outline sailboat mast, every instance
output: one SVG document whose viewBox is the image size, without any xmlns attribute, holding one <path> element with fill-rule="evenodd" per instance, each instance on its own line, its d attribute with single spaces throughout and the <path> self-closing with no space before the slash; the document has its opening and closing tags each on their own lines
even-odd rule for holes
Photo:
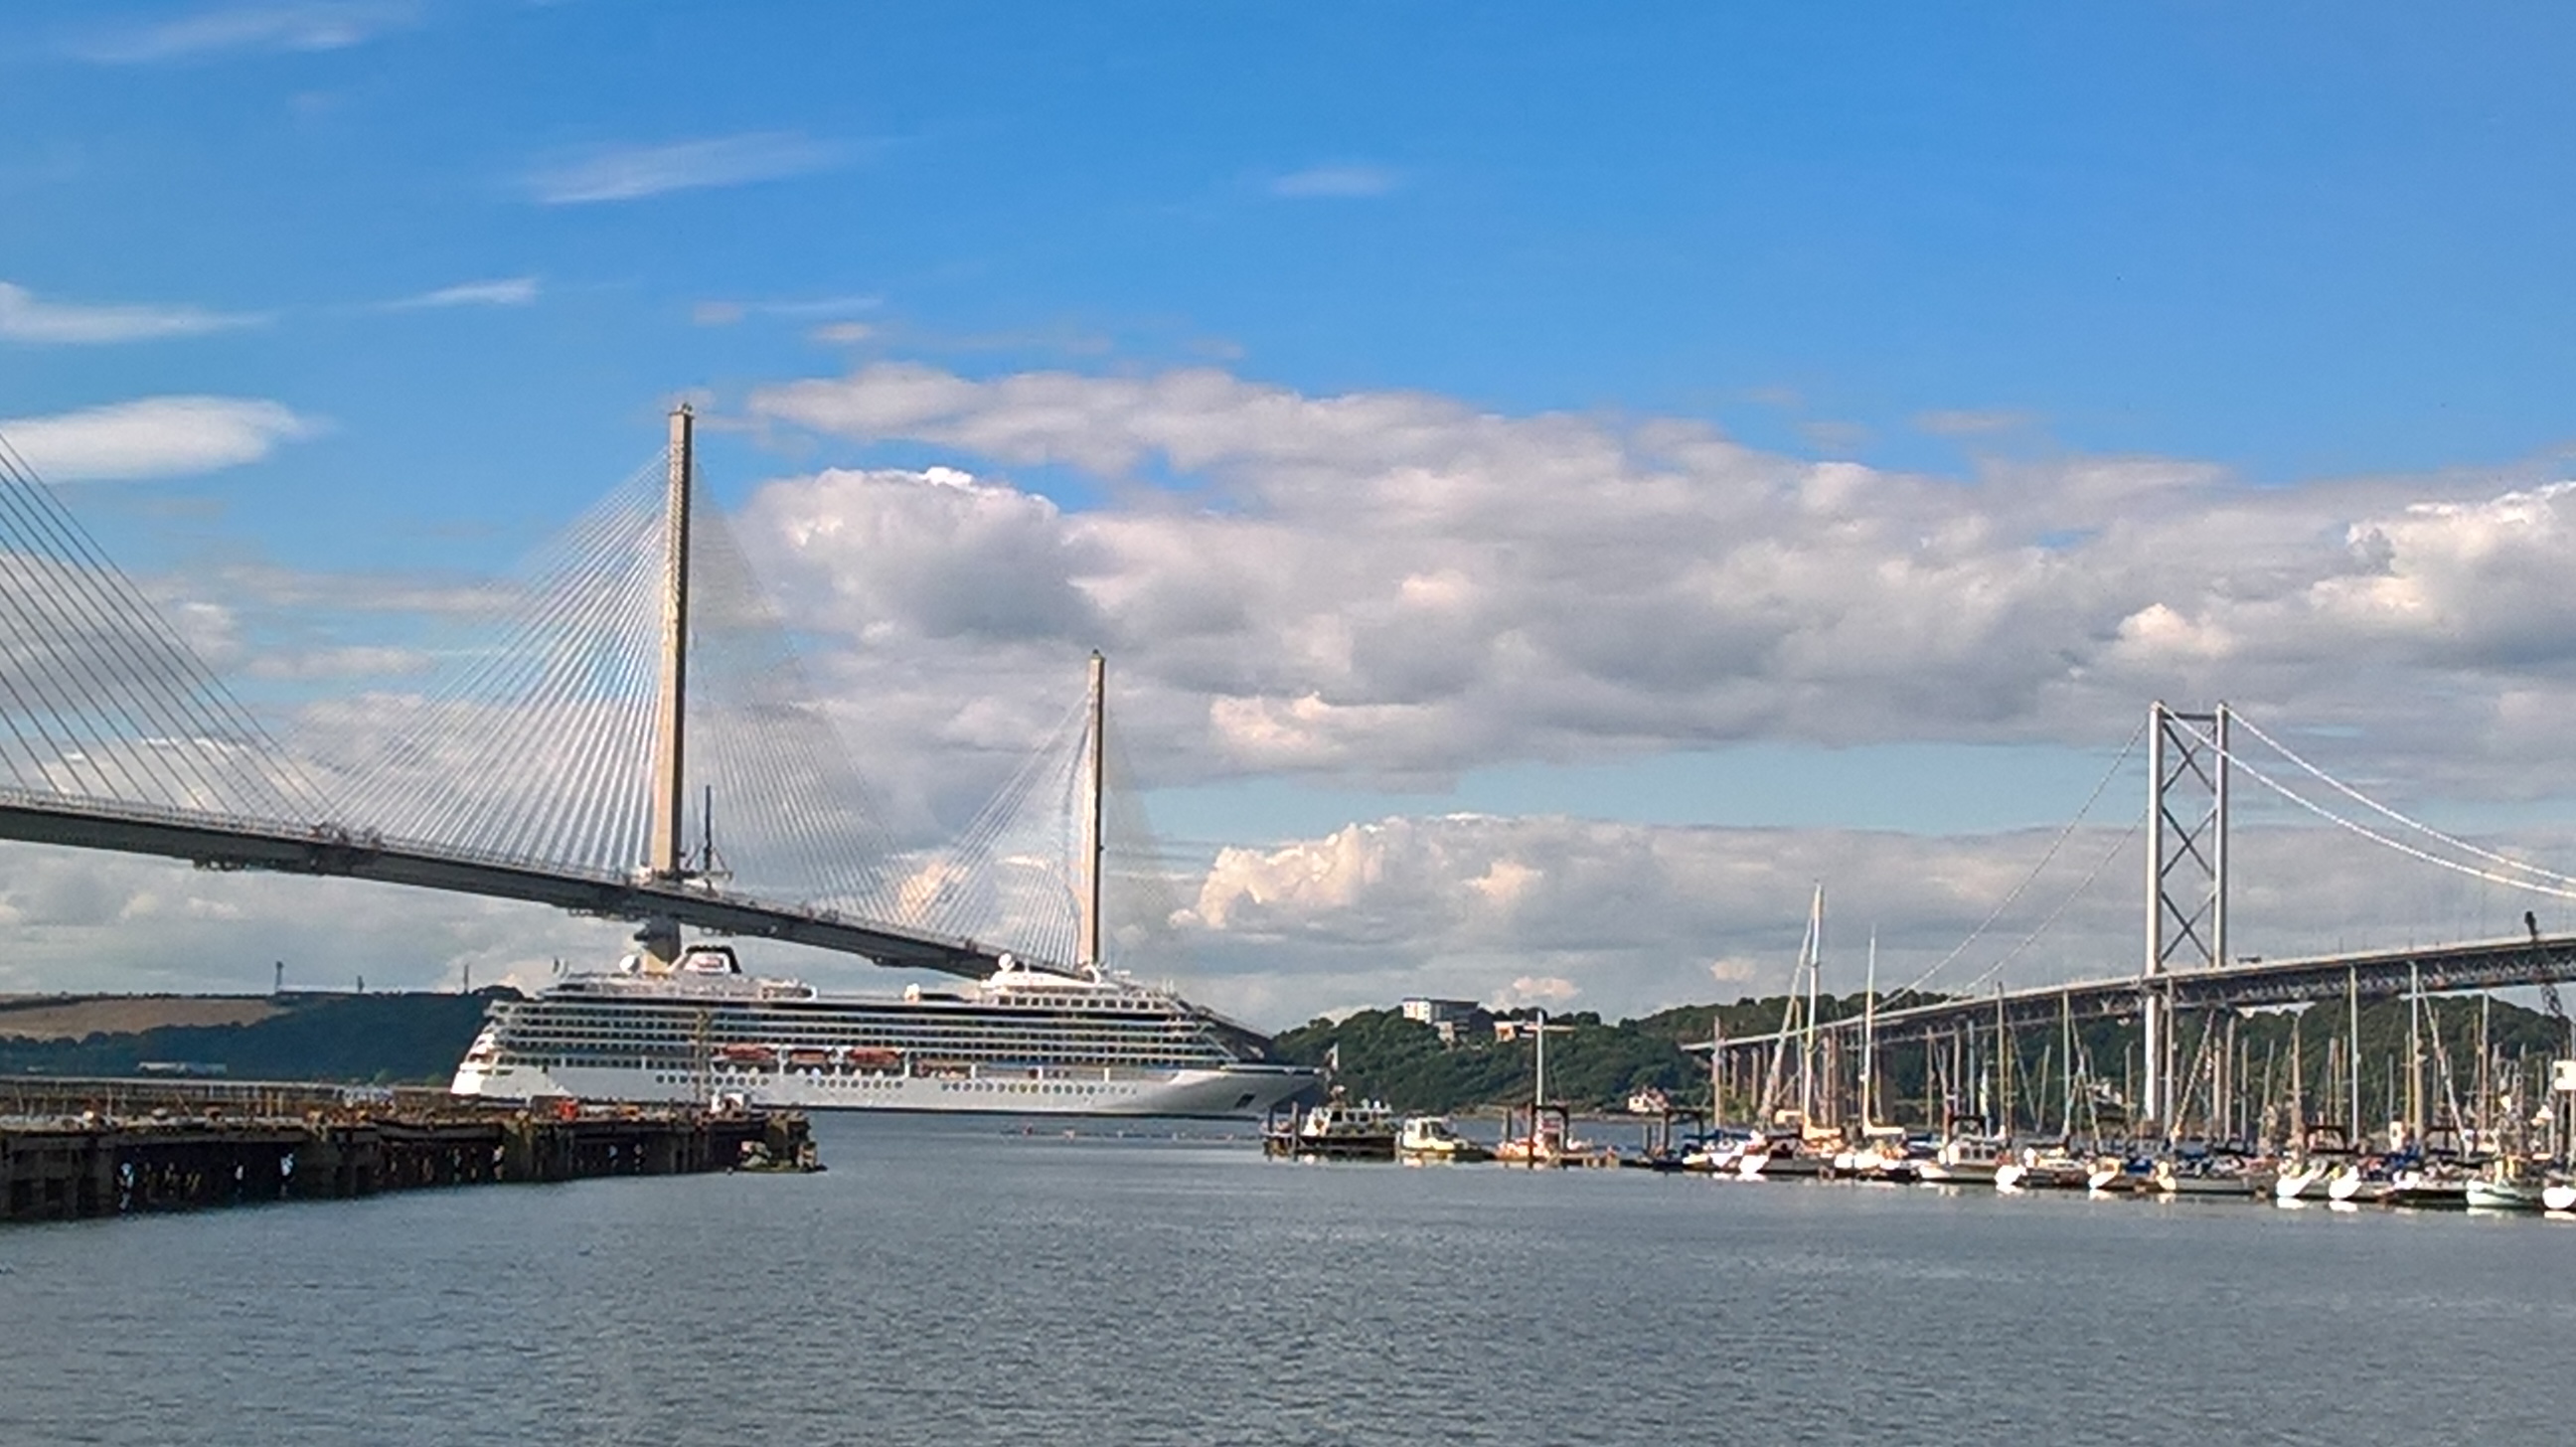
<svg viewBox="0 0 2576 1447">
<path fill-rule="evenodd" d="M 2304 1155 L 2307 1132 L 2304 1112 L 2303 1089 L 2303 1068 L 2300 1027 L 2305 1020 L 2303 1015 L 2293 1017 L 2291 1037 L 2290 1087 L 2291 1127 L 2288 1147 Z"/>
<path fill-rule="evenodd" d="M 2406 1124 L 2409 1148 L 2420 1151 L 2423 1131 L 2421 1019 L 2422 1001 L 2419 966 L 2410 961 L 2409 978 L 2408 1072 L 2406 1086 Z"/>
<path fill-rule="evenodd" d="M 1818 1000 L 1819 994 L 1822 887 L 1820 882 L 1814 890 L 1809 921 L 1802 953 L 1807 972 L 1807 995 L 1801 1056 L 1800 1111 L 1802 1130 L 1814 1120 L 1814 1106 Z"/>
<path fill-rule="evenodd" d="M 2075 1098 L 2077 1089 L 2075 1036 L 2072 1023 L 2070 990 L 2061 993 L 2061 1031 L 2063 1095 L 2062 1137 L 2071 1141 L 2074 1135 Z"/>
<path fill-rule="evenodd" d="M 1859 1105 L 1862 1128 L 1866 1131 L 1875 1121 L 1873 1093 L 1875 1078 L 1875 970 L 1877 939 L 1874 927 L 1869 938 L 1865 979 L 1863 1035 L 1863 1047 L 1859 1076 Z"/>
<path fill-rule="evenodd" d="M 1546 1101 L 1546 1083 L 1545 1079 L 1546 1059 L 1545 1041 L 1549 1032 L 1546 1010 L 1542 1007 L 1537 1010 L 1532 1135 L 1534 1141 L 1538 1134 L 1538 1111 L 1544 1108 Z"/>
<path fill-rule="evenodd" d="M 1089 659 L 1085 756 L 1079 844 L 1081 883 L 1076 965 L 1096 969 L 1101 963 L 1100 942 L 1103 864 L 1105 848 L 1103 825 L 1103 781 L 1105 702 L 1105 658 L 1095 649 Z"/>
</svg>

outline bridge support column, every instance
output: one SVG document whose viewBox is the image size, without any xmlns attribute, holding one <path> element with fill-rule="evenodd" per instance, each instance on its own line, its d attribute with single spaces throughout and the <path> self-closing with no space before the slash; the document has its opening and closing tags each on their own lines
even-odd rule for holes
<svg viewBox="0 0 2576 1447">
<path fill-rule="evenodd" d="M 2140 1007 L 2144 1024 L 2143 1087 L 2132 1117 L 2141 1106 L 2157 1130 L 2169 1137 L 2177 1132 L 2173 1047 L 2175 1033 L 2167 975 L 2175 965 L 2212 969 L 2227 962 L 2228 707 L 2222 702 L 2210 713 L 2181 713 L 2158 701 L 2151 704 L 2147 938 Z"/>
<path fill-rule="evenodd" d="M 647 869 L 656 880 L 676 881 L 684 874 L 685 714 L 689 613 L 689 529 L 693 467 L 693 413 L 684 403 L 669 414 L 665 531 L 666 551 L 659 678 L 655 706 Z M 676 920 L 650 919 L 636 935 L 647 971 L 666 972 L 676 964 L 681 936 Z"/>
</svg>

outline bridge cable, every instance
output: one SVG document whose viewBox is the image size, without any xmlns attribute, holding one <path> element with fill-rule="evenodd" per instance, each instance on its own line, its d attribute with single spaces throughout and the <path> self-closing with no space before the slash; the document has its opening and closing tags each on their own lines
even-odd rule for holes
<svg viewBox="0 0 2576 1447">
<path fill-rule="evenodd" d="M 2411 817 L 2381 803 L 2316 766 L 2239 714 L 2231 714 L 2231 721 L 2280 753 L 2283 757 L 2338 792 L 2389 819 L 2483 860 L 2562 883 L 2576 886 L 2576 875 L 2565 874 L 2483 848 Z"/>
<path fill-rule="evenodd" d="M 2451 860 L 2393 838 L 2309 800 L 2234 753 L 2219 747 L 2215 741 L 2177 716 L 2173 720 L 2196 740 L 2278 795 L 2334 825 L 2420 861 L 2493 884 L 2562 899 L 2576 899 L 2576 888 L 2563 888 L 2498 873 Z"/>
<path fill-rule="evenodd" d="M 2058 833 L 2032 869 L 1952 951 L 1894 994 L 1908 994 L 1919 990 L 1937 974 L 1960 957 L 1985 934 L 2039 877 L 2072 837 L 2145 737 L 2147 725 L 2143 722 L 2133 732 L 2072 819 Z M 2094 876 L 2090 874 L 2075 893 L 2088 886 Z M 2095 874 L 2108 862 L 2096 865 Z"/>
<path fill-rule="evenodd" d="M 40 735 L 56 755 L 51 761 L 28 750 L 44 794 L 63 795 L 80 774 L 69 754 L 78 754 L 107 801 L 219 812 L 305 824 L 325 813 L 322 794 L 184 642 L 126 574 L 102 554 L 57 495 L 5 437 L 0 437 L 0 508 L 23 544 L 0 553 L 18 586 L 10 588 L 9 610 L 24 630 L 22 642 L 40 649 L 56 668 L 29 658 L 8 695 L 22 710 L 31 704 L 73 735 L 68 742 Z M 10 733 L 26 748 L 27 731 L 13 718 Z"/>
</svg>

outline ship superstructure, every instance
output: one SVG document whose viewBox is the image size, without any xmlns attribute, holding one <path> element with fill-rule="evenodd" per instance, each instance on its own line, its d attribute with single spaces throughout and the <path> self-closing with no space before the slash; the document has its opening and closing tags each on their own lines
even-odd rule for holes
<svg viewBox="0 0 2576 1447">
<path fill-rule="evenodd" d="M 693 943 L 670 973 L 648 973 L 633 955 L 614 973 L 569 976 L 530 999 L 500 1002 L 454 1077 L 453 1093 L 514 1099 L 555 1096 L 647 1102 L 689 1102 L 739 1094 L 747 1104 L 800 1108 L 1225 1117 L 1257 1117 L 1314 1081 L 1313 1071 L 1246 1058 L 1222 1023 L 1164 991 L 1107 973 L 1069 975 L 1008 965 L 980 983 L 878 996 L 826 994 L 802 982 L 743 975 L 728 947 Z"/>
</svg>

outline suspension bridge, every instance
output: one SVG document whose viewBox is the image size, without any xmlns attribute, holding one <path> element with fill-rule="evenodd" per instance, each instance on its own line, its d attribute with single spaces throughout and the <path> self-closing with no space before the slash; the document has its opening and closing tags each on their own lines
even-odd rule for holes
<svg viewBox="0 0 2576 1447">
<path fill-rule="evenodd" d="M 2240 775 L 2324 823 L 2433 868 L 2539 897 L 2576 900 L 2576 878 L 2484 847 L 2411 818 L 2325 772 L 2223 704 L 2208 712 L 2177 711 L 2159 700 L 2104 782 L 2117 773 L 2142 738 L 2148 744 L 2144 959 L 2138 972 L 2100 980 L 2005 988 L 2000 963 L 1945 997 L 1887 1008 L 1882 1000 L 1919 1000 L 1937 976 L 1967 953 L 2021 892 L 2018 888 L 1954 950 L 1902 988 L 1881 996 L 1873 982 L 1866 1012 L 1825 1022 L 1816 1015 L 1821 921 L 1811 920 L 1780 1030 L 1702 1043 L 1717 1072 L 1741 1056 L 1778 1058 L 1790 1047 L 1810 1052 L 1825 1038 L 1845 1052 L 1865 1031 L 1877 1045 L 1960 1040 L 1982 1031 L 2000 1042 L 2028 1029 L 2065 1029 L 2100 1020 L 2135 1021 L 2142 1028 L 2138 1120 L 2169 1125 L 2178 1120 L 2184 1066 L 2178 1057 L 2178 1018 L 2197 1013 L 2205 1020 L 2248 1009 L 2336 1003 L 2355 1010 L 2363 1002 L 2536 985 L 2551 1017 L 2566 1022 L 2556 985 L 2576 976 L 2576 935 L 2544 935 L 2530 912 L 2523 935 L 2499 939 L 2277 959 L 2230 957 L 2229 946 L 2231 796 Z M 2277 775 L 2295 770 L 2339 802 L 2322 804 Z M 2270 752 L 2258 759 L 2237 747 L 2241 730 Z"/>
<path fill-rule="evenodd" d="M 635 922 L 644 969 L 668 969 L 685 926 L 854 954 L 885 965 L 980 977 L 1010 953 L 1034 965 L 1073 968 L 1100 964 L 1102 668 L 1094 655 L 1088 697 L 954 843 L 899 848 L 831 724 L 820 715 L 784 630 L 728 530 L 697 490 L 693 415 L 672 412 L 664 453 L 582 517 L 488 603 L 483 630 L 425 696 L 344 705 L 330 737 L 297 749 L 273 736 L 97 545 L 18 453 L 0 443 L 0 839 L 184 859 L 204 868 L 338 876 L 523 902 Z"/>
</svg>

